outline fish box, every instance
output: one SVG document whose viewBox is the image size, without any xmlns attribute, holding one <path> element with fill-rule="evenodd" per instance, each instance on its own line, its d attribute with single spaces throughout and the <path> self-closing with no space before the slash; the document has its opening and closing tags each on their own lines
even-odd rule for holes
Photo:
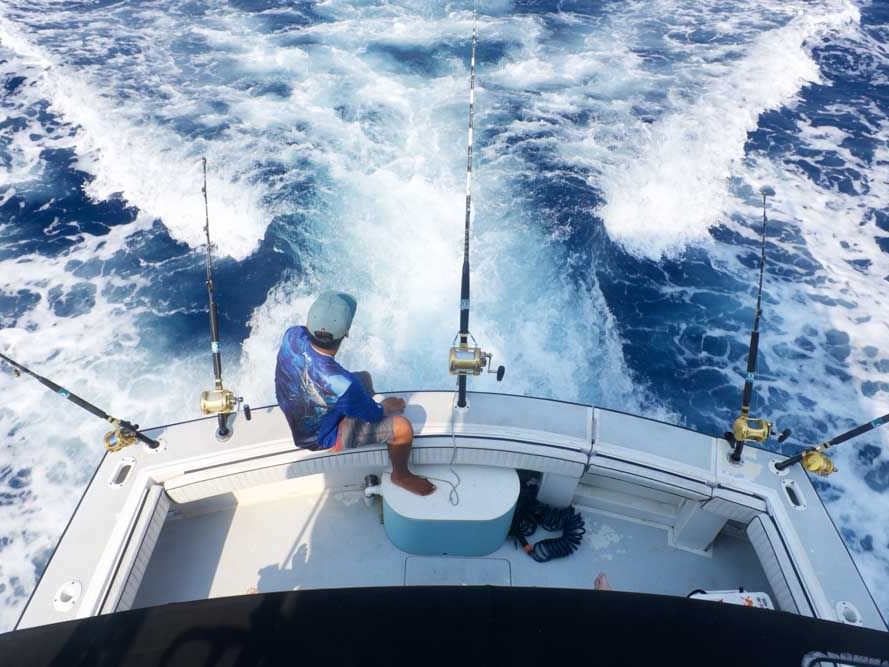
<svg viewBox="0 0 889 667">
<path fill-rule="evenodd" d="M 449 466 L 413 466 L 412 471 L 431 480 L 438 487 L 430 496 L 418 496 L 393 484 L 388 473 L 382 479 L 383 514 L 385 531 L 393 544 L 403 551 L 418 555 L 481 556 L 495 552 L 507 538 L 519 493 L 519 480 L 516 470 L 504 468 L 480 466 L 454 466 L 452 472 Z"/>
</svg>

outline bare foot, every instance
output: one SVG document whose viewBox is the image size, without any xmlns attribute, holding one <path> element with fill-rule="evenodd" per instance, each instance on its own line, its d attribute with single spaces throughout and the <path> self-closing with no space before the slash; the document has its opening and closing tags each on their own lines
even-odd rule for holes
<svg viewBox="0 0 889 667">
<path fill-rule="evenodd" d="M 390 477 L 394 484 L 403 488 L 415 494 L 423 496 L 431 495 L 437 487 L 426 479 L 410 473 L 401 476 L 397 476 L 393 473 Z"/>
<path fill-rule="evenodd" d="M 600 572 L 596 578 L 594 582 L 594 590 L 612 590 L 609 583 L 606 575 L 604 572 Z"/>
</svg>

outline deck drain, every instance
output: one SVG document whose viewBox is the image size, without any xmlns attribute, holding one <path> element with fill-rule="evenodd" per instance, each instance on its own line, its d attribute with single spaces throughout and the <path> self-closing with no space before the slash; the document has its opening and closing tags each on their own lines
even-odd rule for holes
<svg viewBox="0 0 889 667">
<path fill-rule="evenodd" d="M 845 601 L 839 601 L 836 606 L 836 611 L 839 619 L 842 623 L 860 626 L 864 624 L 860 614 L 857 609 L 852 603 Z"/>
<path fill-rule="evenodd" d="M 75 606 L 79 599 L 82 591 L 82 584 L 77 580 L 69 580 L 58 589 L 53 600 L 53 605 L 56 611 L 63 612 L 69 611 Z"/>
</svg>

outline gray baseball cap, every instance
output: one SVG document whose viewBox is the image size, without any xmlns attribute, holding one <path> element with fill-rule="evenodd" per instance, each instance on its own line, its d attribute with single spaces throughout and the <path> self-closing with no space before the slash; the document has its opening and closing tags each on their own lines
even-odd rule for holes
<svg viewBox="0 0 889 667">
<path fill-rule="evenodd" d="M 316 337 L 323 340 L 329 337 L 333 342 L 338 341 L 347 336 L 357 309 L 357 302 L 354 297 L 344 292 L 326 291 L 319 295 L 309 310 L 307 318 L 307 330 Z"/>
</svg>

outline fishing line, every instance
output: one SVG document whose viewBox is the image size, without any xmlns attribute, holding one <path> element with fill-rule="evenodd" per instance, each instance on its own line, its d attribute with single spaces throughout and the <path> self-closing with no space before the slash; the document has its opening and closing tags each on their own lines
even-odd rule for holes
<svg viewBox="0 0 889 667">
<path fill-rule="evenodd" d="M 456 484 L 449 480 L 432 477 L 426 477 L 430 480 L 442 482 L 449 485 L 451 488 L 449 495 L 449 502 L 454 506 L 460 505 L 460 498 L 458 489 L 462 482 L 461 478 L 454 467 L 457 454 L 457 449 L 455 429 L 455 418 L 456 412 L 455 405 L 458 399 L 459 393 L 455 392 L 452 399 L 451 420 L 451 432 L 452 446 L 451 457 L 448 465 L 449 471 L 457 480 Z"/>
</svg>

